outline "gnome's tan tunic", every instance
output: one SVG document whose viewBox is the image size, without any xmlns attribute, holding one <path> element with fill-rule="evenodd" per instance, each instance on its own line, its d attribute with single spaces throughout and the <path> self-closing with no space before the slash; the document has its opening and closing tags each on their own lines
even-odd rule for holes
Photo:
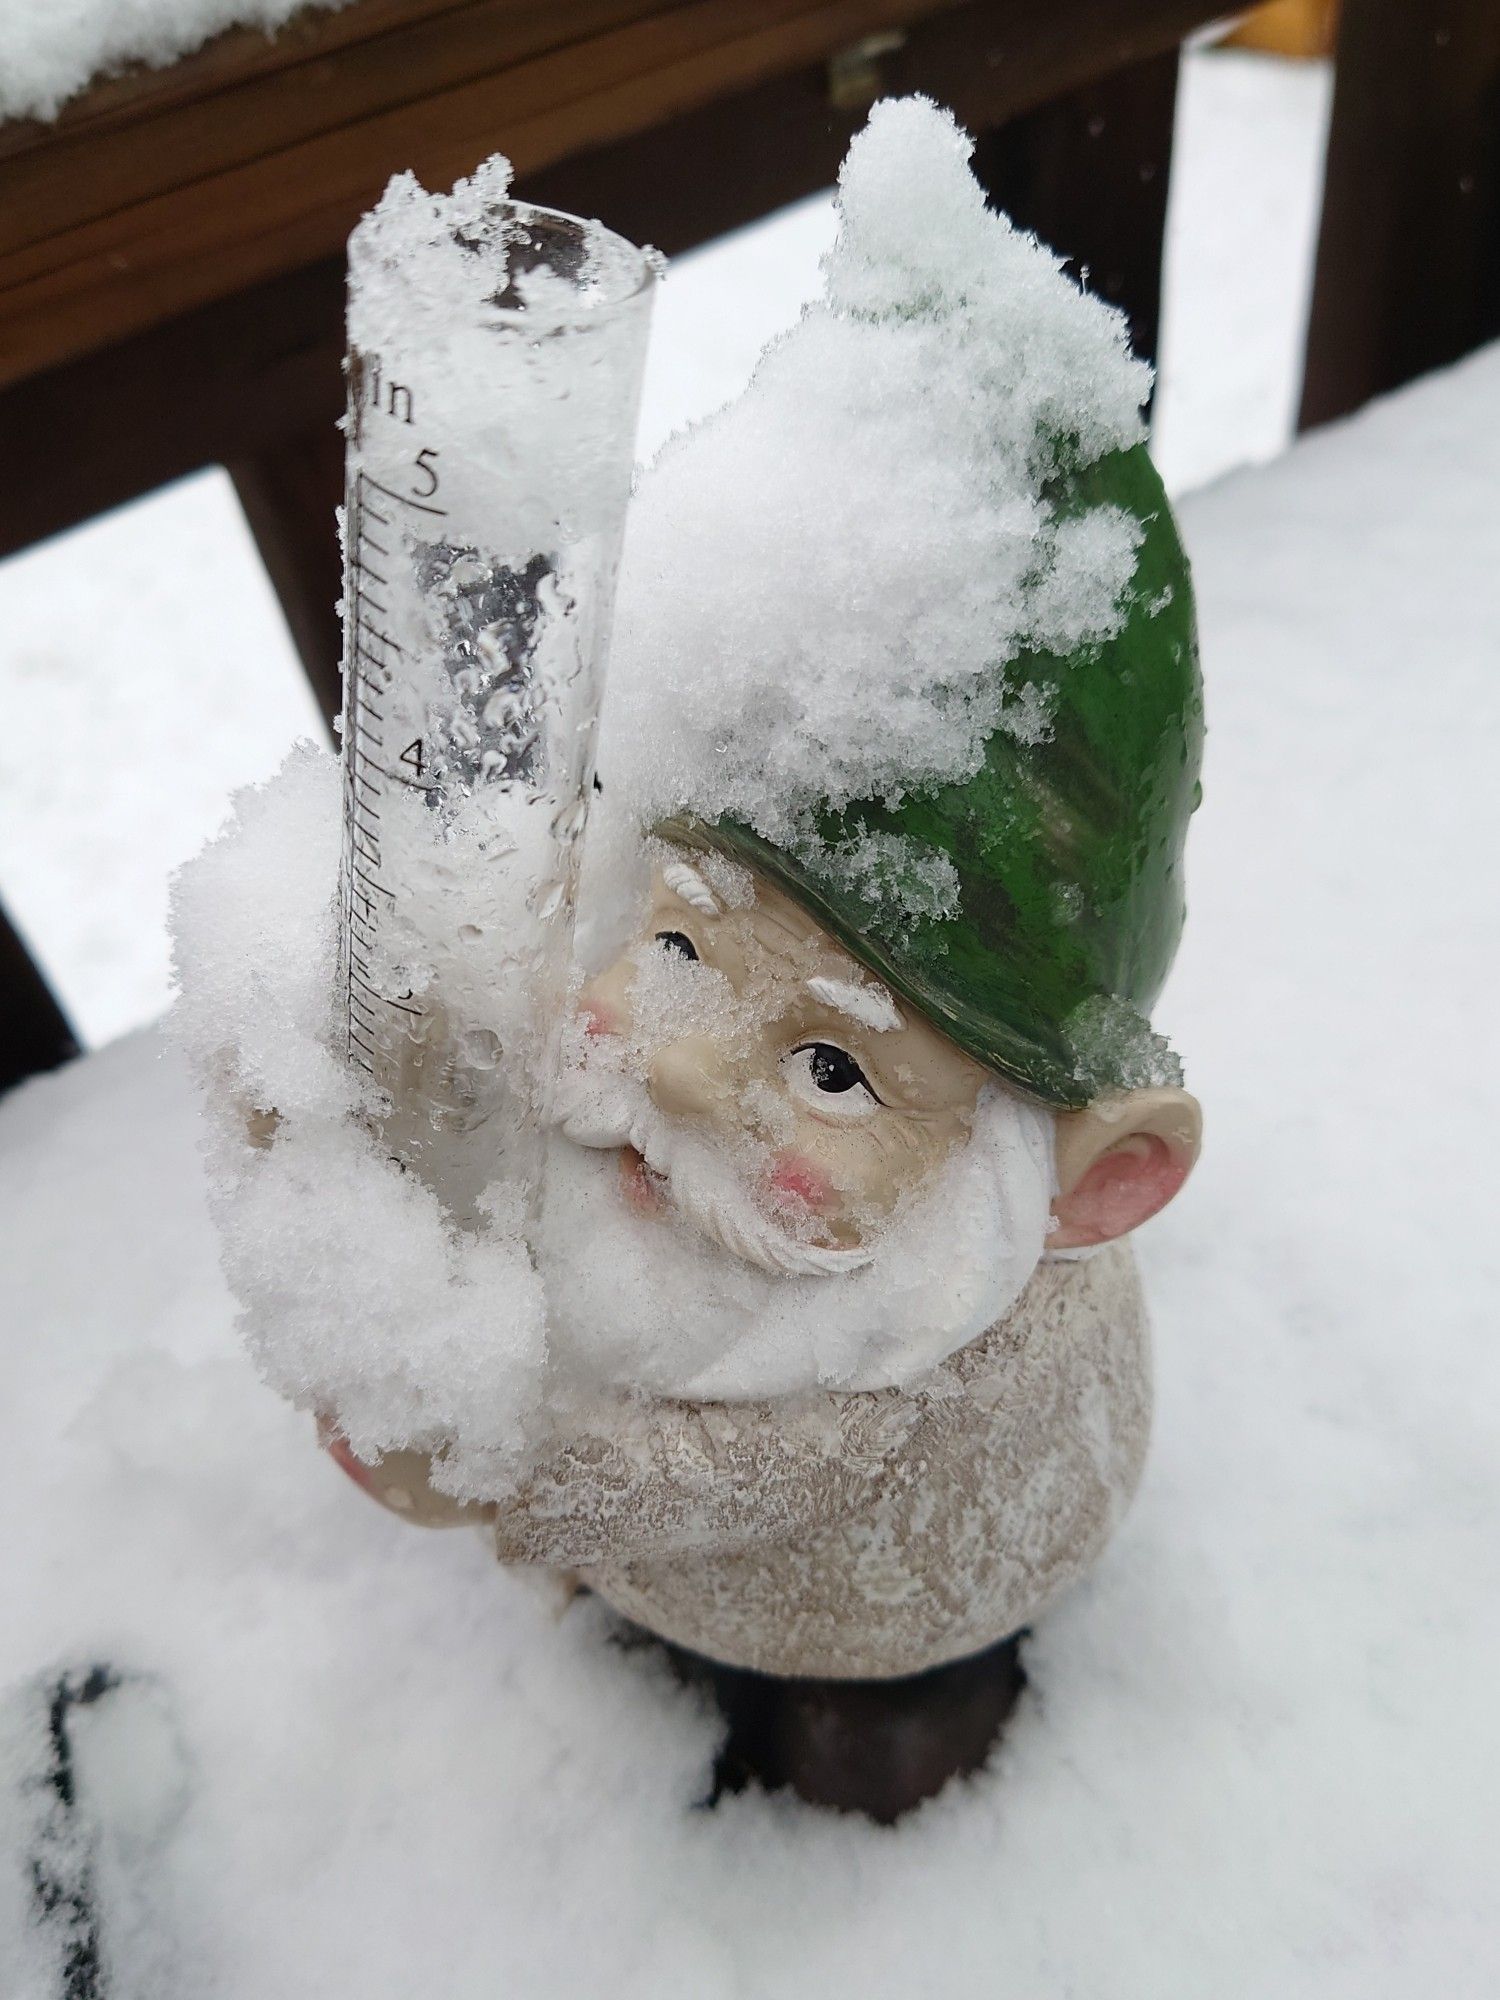
<svg viewBox="0 0 1500 2000">
<path fill-rule="evenodd" d="M 904 1675 L 978 1650 L 1022 1627 L 1095 1559 L 1134 1492 L 1146 1448 L 1150 1407 L 1149 1338 L 1132 1251 L 1122 1242 L 1079 1261 L 1044 1261 L 1009 1316 L 910 1390 L 820 1395 L 752 1404 L 639 1403 L 621 1407 L 607 1429 L 562 1448 L 493 1519 L 501 1559 L 574 1569 L 615 1608 L 657 1634 L 720 1661 L 783 1675 L 861 1678 Z M 372 1471 L 372 1483 L 390 1503 L 392 1481 L 408 1482 L 395 1505 L 416 1518 L 454 1517 L 452 1502 L 410 1490 L 412 1457 L 397 1453 Z"/>
</svg>

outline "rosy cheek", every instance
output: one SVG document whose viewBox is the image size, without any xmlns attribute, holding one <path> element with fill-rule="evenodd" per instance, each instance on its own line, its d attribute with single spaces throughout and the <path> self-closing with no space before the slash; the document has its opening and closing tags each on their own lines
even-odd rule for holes
<svg viewBox="0 0 1500 2000">
<path fill-rule="evenodd" d="M 586 1037 L 615 1035 L 621 1032 L 617 1015 L 608 1005 L 600 1001 L 584 1001 L 580 1008 Z"/>
<path fill-rule="evenodd" d="M 800 1154 L 789 1152 L 777 1155 L 767 1176 L 766 1186 L 774 1199 L 796 1203 L 814 1212 L 822 1212 L 831 1206 L 835 1197 L 835 1192 L 826 1174 L 812 1161 Z"/>
</svg>

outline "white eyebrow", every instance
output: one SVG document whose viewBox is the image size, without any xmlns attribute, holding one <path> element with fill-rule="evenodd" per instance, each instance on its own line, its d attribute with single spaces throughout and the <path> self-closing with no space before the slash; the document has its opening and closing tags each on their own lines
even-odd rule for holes
<svg viewBox="0 0 1500 2000">
<path fill-rule="evenodd" d="M 687 863 L 678 861 L 666 864 L 662 870 L 662 878 L 666 887 L 693 908 L 707 916 L 717 916 L 720 912 L 720 905 L 713 891 L 698 872 Z"/>
<path fill-rule="evenodd" d="M 845 1014 L 858 1023 L 876 1032 L 883 1032 L 904 1028 L 904 1020 L 889 992 L 882 985 L 854 983 L 816 975 L 806 982 L 808 990 L 819 1002 Z"/>
</svg>

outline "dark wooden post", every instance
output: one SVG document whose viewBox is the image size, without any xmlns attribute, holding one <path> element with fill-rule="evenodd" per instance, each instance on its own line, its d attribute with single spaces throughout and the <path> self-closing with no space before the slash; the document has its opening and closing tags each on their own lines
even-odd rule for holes
<svg viewBox="0 0 1500 2000">
<path fill-rule="evenodd" d="M 227 467 L 296 645 L 312 688 L 330 726 L 341 707 L 341 558 L 334 514 L 343 497 L 344 445 L 342 435 L 332 424 L 320 424 L 284 440 L 254 457 L 236 459 Z"/>
<path fill-rule="evenodd" d="M 1500 0 L 1344 0 L 1300 421 L 1304 428 L 1338 416 L 1426 371 L 1454 360 L 1500 332 Z"/>
<path fill-rule="evenodd" d="M 0 1021 L 0 1093 L 32 1075 L 58 1066 L 80 1052 L 79 1044 L 71 1026 L 19 936 L 0 907 L 0 992 L 3 996 Z"/>
<path fill-rule="evenodd" d="M 984 135 L 976 147 L 975 167 L 993 203 L 1059 253 L 1096 293 L 1126 311 L 1136 352 L 1154 362 L 1159 348 L 1162 259 L 1178 72 L 1178 50 L 1174 47 L 1094 80 Z"/>
</svg>

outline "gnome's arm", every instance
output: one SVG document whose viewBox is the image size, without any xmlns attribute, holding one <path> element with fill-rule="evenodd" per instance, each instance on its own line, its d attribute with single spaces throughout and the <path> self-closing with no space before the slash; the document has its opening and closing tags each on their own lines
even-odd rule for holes
<svg viewBox="0 0 1500 2000">
<path fill-rule="evenodd" d="M 319 1419 L 319 1442 L 370 1496 L 414 1525 L 439 1526 L 492 1523 L 501 1561 L 571 1567 L 632 1560 L 692 1549 L 726 1548 L 823 1526 L 859 1510 L 887 1478 L 923 1413 L 923 1398 L 887 1390 L 736 1404 L 619 1400 L 598 1408 L 569 1438 L 553 1442 L 513 1495 L 495 1503 L 457 1502 L 431 1485 L 431 1458 L 416 1451 L 391 1452 L 374 1464 L 356 1459 L 332 1420 Z"/>
<path fill-rule="evenodd" d="M 919 1419 L 917 1402 L 892 1390 L 741 1404 L 621 1401 L 591 1421 L 585 1433 L 560 1444 L 535 1468 L 516 1495 L 495 1510 L 496 1547 L 502 1561 L 585 1567 L 691 1550 L 729 1548 L 767 1537 L 775 1539 L 838 1520 L 859 1509 L 876 1490 Z"/>
</svg>

